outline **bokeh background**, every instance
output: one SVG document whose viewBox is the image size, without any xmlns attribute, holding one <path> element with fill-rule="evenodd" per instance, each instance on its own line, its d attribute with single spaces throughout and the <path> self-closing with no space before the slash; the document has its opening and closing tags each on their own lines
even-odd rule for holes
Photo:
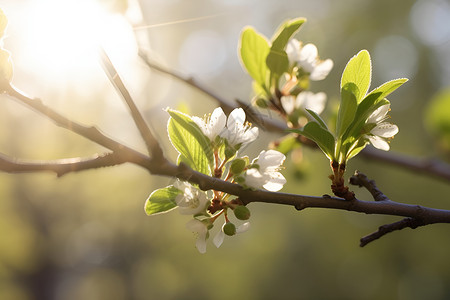
<svg viewBox="0 0 450 300">
<path fill-rule="evenodd" d="M 0 300 L 156 299 L 450 299 L 450 226 L 440 224 L 414 230 L 408 229 L 390 234 L 364 248 L 359 248 L 359 238 L 398 218 L 310 208 L 300 212 L 290 207 L 251 203 L 251 229 L 246 233 L 226 240 L 219 250 L 209 243 L 206 255 L 199 254 L 194 245 L 195 237 L 184 227 L 189 218 L 176 212 L 147 218 L 143 208 L 145 200 L 154 189 L 170 184 L 173 179 L 153 176 L 133 164 L 69 174 L 59 178 L 52 174 L 0 174 Z M 15 67 L 14 85 L 32 97 L 39 97 L 48 105 L 78 122 L 97 126 L 108 135 L 141 151 L 145 148 L 124 106 L 98 64 L 95 47 L 99 43 L 106 49 L 139 106 L 159 137 L 165 150 L 175 159 L 164 130 L 168 117 L 162 108 L 179 106 L 197 116 L 210 112 L 217 105 L 210 98 L 167 76 L 146 68 L 137 56 L 138 43 L 151 57 L 170 69 L 194 78 L 225 99 L 251 101 L 251 79 L 240 67 L 237 51 L 240 30 L 250 24 L 269 37 L 283 20 L 301 16 L 309 19 L 296 38 L 317 44 L 321 57 L 333 59 L 336 65 L 326 80 L 314 83 L 312 91 L 325 91 L 330 99 L 328 113 L 337 105 L 341 73 L 348 59 L 363 48 L 371 52 L 374 70 L 372 88 L 392 78 L 406 77 L 411 80 L 391 96 L 393 120 L 401 129 L 391 145 L 392 151 L 415 157 L 435 157 L 449 162 L 448 152 L 432 135 L 424 117 L 433 98 L 450 85 L 450 3 L 445 0 L 368 1 L 354 0 L 277 1 L 249 0 L 149 0 L 136 1 L 0 0 L 0 6 L 10 19 L 4 45 L 12 54 Z M 31 159 L 52 159 L 93 155 L 107 150 L 55 125 L 2 94 L 0 98 L 0 151 L 13 157 Z M 370 176 L 387 195 L 395 201 L 449 209 L 450 186 L 447 182 L 380 163 L 357 158 L 349 164 L 350 173 L 357 168 Z M 304 149 L 302 164 L 288 159 L 284 173 L 288 181 L 283 191 L 311 195 L 329 194 L 328 162 L 320 152 Z M 247 155 L 255 155 L 279 135 L 263 133 L 257 144 L 247 148 Z M 363 190 L 356 190 L 358 198 L 371 199 Z"/>
</svg>

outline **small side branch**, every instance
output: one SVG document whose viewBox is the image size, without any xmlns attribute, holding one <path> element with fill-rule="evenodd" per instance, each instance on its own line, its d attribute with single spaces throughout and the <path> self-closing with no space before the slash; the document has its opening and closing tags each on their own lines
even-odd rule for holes
<svg viewBox="0 0 450 300">
<path fill-rule="evenodd" d="M 148 156 L 147 156 L 112 139 L 105 135 L 95 127 L 91 126 L 86 126 L 70 120 L 42 103 L 39 99 L 31 99 L 20 92 L 10 85 L 5 88 L 5 92 L 10 96 L 14 98 L 23 104 L 35 110 L 50 119 L 57 125 L 76 133 L 112 151 L 118 153 L 128 161 L 142 166 L 148 168 Z"/>
<path fill-rule="evenodd" d="M 410 218 L 405 218 L 400 221 L 391 224 L 387 224 L 379 227 L 377 231 L 364 237 L 360 239 L 360 247 L 363 247 L 372 242 L 391 232 L 399 230 L 406 228 L 410 228 L 414 229 L 420 226 L 422 226 L 426 225 L 420 219 Z"/>
<path fill-rule="evenodd" d="M 102 65 L 106 74 L 113 85 L 124 100 L 130 111 L 132 117 L 143 139 L 146 144 L 147 148 L 153 159 L 158 160 L 164 157 L 163 152 L 158 142 L 155 138 L 148 125 L 140 112 L 137 107 L 128 90 L 125 86 L 117 71 L 104 50 L 101 48 L 100 55 Z"/>
<path fill-rule="evenodd" d="M 4 172 L 11 173 L 36 172 L 50 171 L 55 173 L 59 177 L 71 172 L 76 172 L 85 170 L 118 165 L 126 162 L 126 159 L 114 153 L 109 153 L 101 155 L 96 155 L 90 158 L 75 158 L 45 161 L 25 161 L 23 160 L 19 161 L 0 153 L 0 170 Z"/>
<path fill-rule="evenodd" d="M 358 172 L 360 171 L 355 171 L 355 173 L 349 180 L 350 184 L 357 185 L 360 187 L 364 186 L 372 195 L 375 201 L 389 201 L 389 198 L 380 191 L 377 187 L 374 180 L 369 180 L 367 176 L 365 174 Z"/>
<path fill-rule="evenodd" d="M 225 113 L 229 114 L 229 113 L 238 106 L 229 103 L 229 102 L 194 80 L 193 78 L 187 77 L 170 70 L 153 61 L 148 57 L 144 51 L 139 50 L 139 55 L 146 65 L 150 68 L 155 70 L 159 72 L 170 76 L 190 86 L 213 99 L 221 106 Z M 251 122 L 264 129 L 271 132 L 285 132 L 286 129 L 281 122 L 277 122 L 261 115 L 257 114 L 252 110 L 244 103 L 238 100 L 237 99 L 236 103 L 245 110 L 247 115 L 250 119 Z"/>
</svg>

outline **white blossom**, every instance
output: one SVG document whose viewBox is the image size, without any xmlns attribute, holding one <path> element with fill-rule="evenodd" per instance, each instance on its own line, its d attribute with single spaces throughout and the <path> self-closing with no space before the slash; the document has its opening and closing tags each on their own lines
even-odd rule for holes
<svg viewBox="0 0 450 300">
<path fill-rule="evenodd" d="M 205 136 L 206 136 L 212 141 L 223 131 L 226 124 L 226 117 L 221 107 L 217 107 L 209 117 L 201 118 L 195 116 L 191 118 L 200 128 Z"/>
<path fill-rule="evenodd" d="M 178 181 L 173 185 L 183 193 L 176 196 L 175 201 L 179 208 L 180 213 L 186 215 L 195 215 L 201 213 L 205 208 L 208 201 L 206 193 L 196 188 L 190 184 L 186 182 L 182 181 Z"/>
<path fill-rule="evenodd" d="M 286 48 L 286 52 L 288 56 L 289 61 L 295 63 L 305 71 L 310 73 L 310 79 L 314 81 L 323 80 L 329 73 L 333 67 L 333 62 L 331 59 L 321 60 L 319 58 L 317 47 L 313 44 L 310 43 L 303 46 L 301 42 L 295 39 L 291 39 L 288 43 Z"/>
<path fill-rule="evenodd" d="M 381 150 L 387 151 L 390 149 L 389 145 L 388 140 L 394 137 L 394 135 L 398 133 L 399 130 L 397 126 L 388 122 L 384 122 L 387 118 L 387 114 L 390 109 L 390 104 L 387 104 L 380 107 L 373 112 L 369 117 L 366 122 L 366 124 L 375 124 L 375 127 L 372 128 L 369 133 L 364 136 L 370 141 L 373 146 Z"/>
<path fill-rule="evenodd" d="M 262 151 L 257 158 L 255 158 L 252 162 L 253 167 L 249 167 L 244 174 L 245 184 L 250 187 L 257 188 L 263 188 L 270 191 L 279 191 L 283 186 L 287 182 L 283 175 L 279 172 L 281 166 L 286 158 L 285 155 L 278 151 L 274 150 L 268 150 L 266 151 Z"/>
<path fill-rule="evenodd" d="M 313 111 L 318 114 L 322 113 L 325 107 L 326 101 L 326 94 L 322 92 L 316 93 L 316 94 L 312 92 L 308 91 L 303 91 L 296 96 L 290 95 L 286 96 L 282 96 L 280 100 L 283 108 L 288 115 L 298 109 L 308 109 Z"/>
<path fill-rule="evenodd" d="M 226 224 L 226 222 L 225 222 L 222 227 L 220 231 L 216 234 L 213 240 L 214 245 L 218 248 L 220 247 L 223 242 L 225 237 L 225 232 L 224 234 L 223 228 Z M 250 226 L 250 222 L 246 222 L 236 228 L 236 234 L 242 233 L 247 231 L 248 230 Z"/>
<path fill-rule="evenodd" d="M 193 219 L 186 223 L 186 228 L 191 231 L 197 234 L 196 245 L 196 247 L 201 254 L 206 253 L 206 242 L 208 235 L 208 229 L 206 224 L 196 219 Z"/>
<path fill-rule="evenodd" d="M 233 147 L 240 145 L 248 144 L 253 141 L 257 138 L 259 132 L 257 127 L 253 127 L 247 122 L 245 122 L 246 116 L 244 110 L 241 108 L 237 108 L 232 111 L 228 117 L 227 124 L 227 128 L 221 132 L 220 136 L 226 139 L 229 145 Z"/>
</svg>

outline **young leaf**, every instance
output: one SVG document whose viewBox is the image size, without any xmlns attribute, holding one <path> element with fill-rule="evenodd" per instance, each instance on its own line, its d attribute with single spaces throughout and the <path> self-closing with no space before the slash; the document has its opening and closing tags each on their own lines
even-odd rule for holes
<svg viewBox="0 0 450 300">
<path fill-rule="evenodd" d="M 270 51 L 267 57 L 266 62 L 267 66 L 269 69 L 271 73 L 272 77 L 274 77 L 279 78 L 283 73 L 288 71 L 289 66 L 289 62 L 287 54 L 284 50 L 278 50 L 270 49 Z"/>
<path fill-rule="evenodd" d="M 328 128 L 326 124 L 322 118 L 315 112 L 309 109 L 306 109 L 307 112 L 318 122 L 320 126 L 327 130 L 328 130 Z"/>
<path fill-rule="evenodd" d="M 357 101 L 354 92 L 353 93 L 355 84 L 349 82 L 344 85 L 341 90 L 341 101 L 337 118 L 336 130 L 336 134 L 337 138 L 341 137 L 355 118 L 355 114 L 357 110 Z"/>
<path fill-rule="evenodd" d="M 273 77 L 278 77 L 288 70 L 289 66 L 289 62 L 288 57 L 285 51 L 285 48 L 291 36 L 295 34 L 299 29 L 302 24 L 307 20 L 303 18 L 296 18 L 298 19 L 288 20 L 280 26 L 272 39 L 272 45 L 269 53 L 266 60 L 267 65 L 271 72 Z"/>
<path fill-rule="evenodd" d="M 146 201 L 144 207 L 147 215 L 153 215 L 161 213 L 167 212 L 177 207 L 177 205 L 175 200 L 176 196 L 182 192 L 180 190 L 171 185 L 164 188 L 158 189 L 152 192 Z"/>
<path fill-rule="evenodd" d="M 171 117 L 168 123 L 168 132 L 170 140 L 173 145 L 178 151 L 181 154 L 179 159 L 188 165 L 193 169 L 207 175 L 211 175 L 211 169 L 214 163 L 213 152 L 209 139 L 202 133 L 200 128 L 194 123 L 190 117 L 180 112 L 173 110 L 167 110 Z"/>
<path fill-rule="evenodd" d="M 335 139 L 333 135 L 327 130 L 322 127 L 316 122 L 309 122 L 304 126 L 303 130 L 290 130 L 290 131 L 298 133 L 310 139 L 316 143 L 330 160 L 334 160 L 334 155 Z"/>
<path fill-rule="evenodd" d="M 347 64 L 344 70 L 341 80 L 341 90 L 347 83 L 352 83 L 355 85 L 352 92 L 353 92 L 358 103 L 359 104 L 366 94 L 369 88 L 371 80 L 371 61 L 369 52 L 366 50 L 361 50 L 358 54 L 352 57 Z"/>
<path fill-rule="evenodd" d="M 257 83 L 265 88 L 267 75 L 268 71 L 266 63 L 266 59 L 269 53 L 270 49 L 269 44 L 265 37 L 256 32 L 253 28 L 249 27 L 245 28 L 241 35 L 239 50 L 240 58 L 242 64 L 245 68 L 249 74 Z"/>
<path fill-rule="evenodd" d="M 273 37 L 272 38 L 272 45 L 271 49 L 276 50 L 284 50 L 285 47 L 289 41 L 290 38 L 299 30 L 301 26 L 307 20 L 304 18 L 295 18 L 297 19 L 288 20 L 283 23 L 277 30 Z"/>
<path fill-rule="evenodd" d="M 372 94 L 380 93 L 379 98 L 385 98 L 390 94 L 393 92 L 402 85 L 408 81 L 408 79 L 406 78 L 398 78 L 400 79 L 396 79 L 386 82 L 369 93 L 369 95 Z"/>
</svg>

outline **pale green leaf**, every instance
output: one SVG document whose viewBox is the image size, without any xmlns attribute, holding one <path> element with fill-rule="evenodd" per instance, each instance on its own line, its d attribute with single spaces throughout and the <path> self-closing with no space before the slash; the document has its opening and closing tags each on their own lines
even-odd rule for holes
<svg viewBox="0 0 450 300">
<path fill-rule="evenodd" d="M 270 49 L 270 51 L 267 57 L 266 63 L 271 73 L 272 77 L 279 78 L 283 73 L 288 71 L 289 67 L 289 62 L 287 54 L 284 50 L 280 50 Z"/>
<path fill-rule="evenodd" d="M 295 18 L 297 19 L 288 20 L 286 21 L 282 24 L 280 26 L 277 30 L 272 38 L 272 47 L 270 47 L 274 50 L 284 50 L 285 46 L 286 46 L 290 39 L 300 28 L 302 24 L 306 22 L 306 18 Z"/>
<path fill-rule="evenodd" d="M 239 50 L 241 64 L 243 65 L 249 74 L 257 83 L 263 87 L 266 85 L 266 80 L 268 76 L 268 69 L 266 63 L 266 59 L 270 51 L 270 47 L 268 42 L 265 37 L 258 33 L 251 27 L 246 27 L 243 31 L 241 35 Z"/>
<path fill-rule="evenodd" d="M 357 110 L 357 102 L 354 92 L 353 94 L 355 83 L 346 83 L 341 90 L 341 100 L 338 113 L 337 119 L 336 130 L 336 135 L 339 139 L 345 132 L 349 126 L 355 118 L 355 114 Z"/>
<path fill-rule="evenodd" d="M 162 213 L 167 212 L 177 207 L 175 199 L 181 192 L 180 190 L 171 185 L 164 188 L 158 189 L 152 192 L 146 201 L 144 207 L 147 215 L 153 215 Z"/>
<path fill-rule="evenodd" d="M 360 103 L 366 94 L 369 88 L 371 80 L 371 61 L 369 52 L 366 50 L 361 50 L 358 54 L 352 57 L 347 64 L 343 73 L 341 80 L 341 89 L 349 83 L 353 83 L 355 85 L 352 92 L 353 92 L 358 103 Z"/>
<path fill-rule="evenodd" d="M 211 170 L 214 162 L 213 151 L 209 139 L 203 134 L 201 130 L 190 117 L 180 112 L 173 110 L 167 110 L 171 117 L 168 123 L 168 133 L 171 142 L 180 154 L 181 160 L 193 169 L 207 175 L 211 175 Z"/>
<path fill-rule="evenodd" d="M 335 139 L 333 135 L 327 130 L 322 127 L 316 122 L 309 122 L 304 126 L 303 130 L 297 129 L 291 131 L 303 135 L 309 139 L 315 142 L 330 160 L 334 160 L 334 155 Z"/>
<path fill-rule="evenodd" d="M 375 94 L 380 93 L 378 98 L 385 98 L 390 94 L 393 92 L 402 85 L 408 81 L 408 79 L 406 78 L 398 78 L 400 79 L 396 79 L 386 82 L 380 86 L 371 91 L 369 95 L 371 94 Z"/>
<path fill-rule="evenodd" d="M 326 124 L 322 118 L 315 112 L 309 109 L 306 109 L 307 112 L 318 122 L 320 126 L 327 130 L 328 130 L 328 128 Z"/>
</svg>

